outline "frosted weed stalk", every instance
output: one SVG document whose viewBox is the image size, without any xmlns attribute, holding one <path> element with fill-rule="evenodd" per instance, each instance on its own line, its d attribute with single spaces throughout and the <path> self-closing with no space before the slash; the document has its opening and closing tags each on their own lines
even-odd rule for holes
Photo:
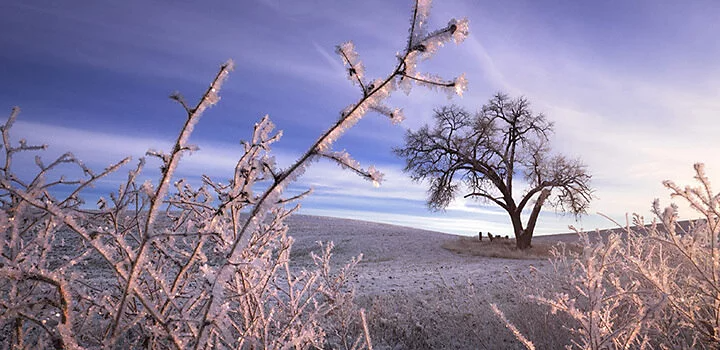
<svg viewBox="0 0 720 350">
<path fill-rule="evenodd" d="M 650 349 L 716 349 L 720 341 L 720 254 L 718 247 L 720 240 L 720 194 L 714 194 L 702 164 L 698 163 L 694 166 L 698 187 L 680 187 L 670 180 L 663 183 L 671 192 L 671 197 L 684 199 L 702 217 L 685 225 L 677 222 L 677 207 L 673 205 L 661 210 L 658 199 L 653 203 L 652 210 L 656 217 L 650 224 L 646 224 L 643 217 L 635 214 L 631 224 L 629 218 L 625 227 L 616 223 L 621 228 L 604 239 L 592 240 L 584 233 L 579 233 L 584 246 L 583 253 L 571 258 L 556 258 L 554 262 L 556 274 L 548 277 L 557 285 L 569 286 L 562 292 L 552 288 L 530 298 L 550 307 L 553 313 L 560 311 L 573 320 L 565 326 L 574 334 L 572 347 L 584 349 L 631 348 Z"/>
<path fill-rule="evenodd" d="M 224 65 L 196 106 L 189 105 L 178 93 L 172 95 L 188 115 L 170 153 L 152 150 L 146 154 L 162 162 L 159 182 L 136 182 L 146 163 L 141 158 L 117 191 L 98 201 L 96 210 L 85 210 L 80 195 L 85 188 L 132 161 L 128 157 L 97 173 L 68 153 L 46 165 L 37 155 L 38 174 L 29 180 L 16 175 L 12 161 L 17 156 L 40 150 L 46 146 L 11 145 L 9 133 L 19 111 L 15 108 L 2 129 L 4 160 L 0 178 L 0 230 L 4 233 L 0 264 L 0 341 L 8 348 L 79 348 L 83 347 L 138 348 L 298 348 L 323 347 L 328 340 L 327 328 L 344 338 L 336 343 L 350 349 L 371 348 L 363 311 L 350 306 L 352 294 L 340 285 L 347 283 L 342 277 L 357 263 L 356 259 L 338 272 L 330 270 L 330 245 L 322 247 L 322 254 L 314 258 L 317 268 L 294 273 L 289 266 L 289 253 L 293 243 L 284 221 L 296 208 L 290 206 L 308 193 L 286 198 L 283 190 L 304 172 L 309 163 L 326 157 L 379 185 L 383 175 L 372 166 L 365 170 L 345 152 L 333 152 L 332 144 L 369 111 L 376 111 L 399 123 L 403 113 L 382 103 L 398 86 L 407 93 L 414 83 L 461 95 L 467 85 L 464 76 L 449 81 L 417 72 L 417 61 L 428 58 L 447 41 L 461 42 L 468 33 L 467 20 L 451 20 L 446 27 L 428 33 L 426 28 L 430 1 L 415 1 L 407 43 L 392 71 L 384 79 L 368 80 L 352 43 L 344 43 L 336 48 L 345 65 L 349 79 L 360 87 L 361 97 L 342 111 L 339 118 L 298 160 L 286 169 L 277 168 L 271 155 L 271 145 L 282 137 L 267 116 L 257 122 L 229 181 L 221 184 L 203 175 L 201 186 L 196 188 L 183 179 L 174 179 L 175 170 L 183 154 L 197 149 L 187 142 L 202 112 L 219 101 L 219 90 L 232 69 L 232 61 Z M 77 179 L 49 179 L 49 173 L 63 165 L 77 165 L 84 175 Z M 58 197 L 58 186 L 71 186 L 68 196 Z M 328 327 L 323 324 L 341 317 L 346 321 Z M 352 322 L 361 323 L 351 335 L 347 330 Z"/>
</svg>

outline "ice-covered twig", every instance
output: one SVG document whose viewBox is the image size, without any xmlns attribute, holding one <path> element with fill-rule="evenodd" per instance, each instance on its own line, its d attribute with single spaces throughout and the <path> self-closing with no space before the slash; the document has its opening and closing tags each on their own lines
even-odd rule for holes
<svg viewBox="0 0 720 350">
<path fill-rule="evenodd" d="M 362 97 L 355 103 L 343 110 L 338 121 L 319 137 L 296 162 L 282 172 L 276 175 L 272 184 L 254 201 L 252 210 L 240 229 L 227 257 L 227 262 L 221 267 L 217 278 L 213 283 L 211 295 L 218 295 L 222 293 L 222 279 L 227 276 L 231 267 L 240 262 L 241 252 L 248 246 L 252 233 L 263 220 L 270 205 L 277 202 L 287 185 L 301 175 L 312 160 L 331 151 L 333 145 L 347 130 L 353 126 L 370 110 L 383 106 L 382 102 L 398 87 L 398 81 L 408 82 L 412 79 L 404 79 L 411 72 L 415 72 L 418 48 L 413 43 L 416 37 L 422 37 L 421 43 L 425 42 L 435 50 L 445 42 L 452 39 L 459 43 L 468 33 L 466 20 L 458 21 L 452 20 L 446 28 L 424 37 L 424 26 L 429 12 L 430 0 L 419 0 L 415 2 L 407 46 L 404 53 L 399 56 L 399 62 L 385 78 L 375 80 L 367 85 L 362 82 L 363 69 L 357 70 L 363 65 L 356 55 L 353 44 L 346 43 L 339 47 L 338 52 L 342 55 L 344 63 L 349 66 L 349 76 L 357 80 L 363 91 Z M 207 339 L 207 319 L 215 317 L 220 311 L 219 298 L 213 298 L 203 317 L 199 331 L 200 336 L 196 348 Z M 458 80 L 437 85 L 453 92 L 462 93 L 466 87 L 464 76 Z M 379 183 L 383 175 L 371 166 L 366 173 L 375 183 Z M 433 82 L 428 80 L 427 85 L 433 85 Z M 436 51 L 432 51 L 423 57 L 426 57 Z"/>
</svg>

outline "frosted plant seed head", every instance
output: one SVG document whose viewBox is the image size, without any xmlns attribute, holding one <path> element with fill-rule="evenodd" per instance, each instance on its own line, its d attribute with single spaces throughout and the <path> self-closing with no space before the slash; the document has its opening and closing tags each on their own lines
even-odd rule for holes
<svg viewBox="0 0 720 350">
<path fill-rule="evenodd" d="M 336 47 L 336 53 L 341 56 L 343 63 L 346 67 L 347 77 L 351 82 L 355 83 L 359 83 L 363 82 L 365 70 L 364 66 L 360 60 L 358 55 L 352 42 L 348 41 Z"/>
<path fill-rule="evenodd" d="M 453 19 L 449 22 L 449 26 L 451 29 L 453 41 L 457 44 L 461 44 L 469 34 L 469 22 L 467 18 L 462 19 L 458 20 Z"/>
<path fill-rule="evenodd" d="M 462 97 L 464 92 L 467 90 L 468 81 L 465 76 L 464 72 L 462 75 L 455 79 L 454 86 L 454 91 L 458 96 Z"/>
<path fill-rule="evenodd" d="M 374 187 L 379 187 L 381 183 L 383 180 L 384 174 L 382 173 L 373 166 L 370 166 L 367 171 L 369 175 Z"/>
</svg>

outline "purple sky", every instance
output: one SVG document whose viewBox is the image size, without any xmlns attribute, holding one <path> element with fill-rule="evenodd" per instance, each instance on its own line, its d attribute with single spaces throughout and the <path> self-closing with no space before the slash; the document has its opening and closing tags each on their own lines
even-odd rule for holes
<svg viewBox="0 0 720 350">
<path fill-rule="evenodd" d="M 470 19 L 471 36 L 460 46 L 449 45 L 419 68 L 450 79 L 464 72 L 470 83 L 466 96 L 449 101 L 444 93 L 416 87 L 408 97 L 398 90 L 389 103 L 404 109 L 407 120 L 397 127 L 381 116 L 369 114 L 334 147 L 346 150 L 365 166 L 373 164 L 386 174 L 380 189 L 329 162 L 316 163 L 293 189 L 313 187 L 316 193 L 303 201 L 303 213 L 381 221 L 454 233 L 510 232 L 508 218 L 500 209 L 471 201 L 455 201 L 445 213 L 429 213 L 424 206 L 425 185 L 413 183 L 402 173 L 402 161 L 391 154 L 407 128 L 414 129 L 431 120 L 432 108 L 453 102 L 475 111 L 497 91 L 526 96 L 537 110 L 555 122 L 554 151 L 583 158 L 589 167 L 598 198 L 580 224 L 569 216 L 559 217 L 549 208 L 538 225 L 537 233 L 566 232 L 568 224 L 589 228 L 613 226 L 594 212 L 603 212 L 623 222 L 626 211 L 649 215 L 650 202 L 657 197 L 669 204 L 668 192 L 660 183 L 668 178 L 682 184 L 691 184 L 693 162 L 704 161 L 711 179 L 719 179 L 720 123 L 716 122 L 720 105 L 720 48 L 719 31 L 720 3 L 713 1 L 513 1 L 435 0 L 431 14 L 431 27 L 443 26 L 451 17 Z M 385 76 L 395 61 L 394 54 L 404 46 L 412 1 L 300 1 L 280 0 L 191 2 L 147 1 L 0 1 L 0 109 L 6 115 L 15 104 L 23 109 L 14 136 L 51 144 L 46 157 L 69 150 L 98 170 L 127 155 L 140 156 L 149 148 L 168 148 L 185 115 L 167 96 L 176 90 L 192 101 L 204 90 L 222 62 L 232 57 L 237 65 L 221 94 L 222 101 L 204 115 L 191 141 L 202 148 L 180 167 L 180 176 L 194 178 L 203 172 L 218 180 L 229 177 L 240 150 L 238 140 L 249 138 L 252 125 L 267 113 L 285 135 L 274 151 L 281 165 L 290 163 L 336 119 L 340 110 L 358 98 L 358 89 L 347 81 L 334 45 L 353 40 L 370 77 Z M 86 194 L 89 199 L 112 190 L 119 176 Z M 681 206 L 683 217 L 695 216 Z"/>
</svg>

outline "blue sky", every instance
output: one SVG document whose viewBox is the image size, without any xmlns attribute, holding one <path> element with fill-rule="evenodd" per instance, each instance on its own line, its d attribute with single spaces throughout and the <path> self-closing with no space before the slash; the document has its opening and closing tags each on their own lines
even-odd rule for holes
<svg viewBox="0 0 720 350">
<path fill-rule="evenodd" d="M 431 120 L 433 108 L 453 102 L 475 111 L 497 91 L 526 96 L 537 110 L 555 122 L 554 151 L 583 158 L 592 173 L 596 196 L 589 215 L 576 224 L 571 216 L 557 216 L 551 208 L 542 214 L 537 233 L 566 232 L 568 223 L 588 229 L 613 226 L 594 212 L 602 212 L 623 222 L 626 211 L 647 215 L 652 199 L 670 200 L 660 181 L 670 178 L 681 184 L 691 183 L 693 162 L 705 161 L 710 178 L 719 179 L 720 123 L 716 122 L 720 105 L 719 31 L 720 5 L 715 1 L 504 1 L 434 0 L 430 26 L 441 27 L 451 18 L 469 18 L 471 34 L 461 46 L 449 45 L 419 69 L 451 79 L 465 72 L 470 86 L 464 97 L 449 101 L 444 93 L 416 87 L 409 96 L 396 91 L 389 104 L 403 108 L 407 119 L 398 127 L 381 116 L 369 114 L 334 146 L 338 150 L 345 149 L 364 165 L 374 165 L 386 174 L 380 189 L 329 162 L 316 163 L 294 188 L 314 187 L 315 193 L 303 201 L 303 213 L 364 219 L 466 234 L 482 231 L 510 233 L 509 219 L 500 209 L 471 201 L 457 200 L 443 213 L 429 213 L 424 206 L 425 185 L 411 182 L 402 172 L 402 161 L 392 154 L 407 128 L 414 129 Z M 23 109 L 14 136 L 51 144 L 45 158 L 69 150 L 98 170 L 127 155 L 137 158 L 150 148 L 168 149 L 185 116 L 180 107 L 166 97 L 178 90 L 191 102 L 200 95 L 223 62 L 231 57 L 237 65 L 221 93 L 222 101 L 203 116 L 191 141 L 202 150 L 187 158 L 179 170 L 182 177 L 195 177 L 202 172 L 220 180 L 228 178 L 240 151 L 239 140 L 249 138 L 252 125 L 267 113 L 285 135 L 275 149 L 279 164 L 289 164 L 337 118 L 340 110 L 360 97 L 357 88 L 348 82 L 333 47 L 352 39 L 371 77 L 384 77 L 395 62 L 394 54 L 404 46 L 412 1 L 249 0 L 233 1 L 7 1 L 0 2 L 0 109 L 5 116 L 15 104 Z M 116 176 L 87 194 L 88 199 L 111 190 L 118 182 Z M 688 208 L 681 206 L 683 217 L 693 217 Z M 150 161 L 148 171 L 159 166 Z"/>
</svg>

